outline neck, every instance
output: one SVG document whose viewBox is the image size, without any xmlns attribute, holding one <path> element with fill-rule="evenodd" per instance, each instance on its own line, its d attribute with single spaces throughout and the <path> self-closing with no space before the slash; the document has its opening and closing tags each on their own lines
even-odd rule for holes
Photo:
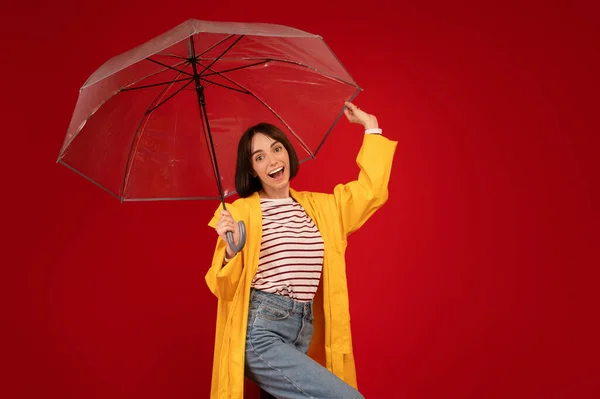
<svg viewBox="0 0 600 399">
<path fill-rule="evenodd" d="M 289 186 L 279 189 L 263 188 L 259 193 L 260 198 L 273 199 L 279 199 L 288 198 L 290 197 L 290 193 Z"/>
</svg>

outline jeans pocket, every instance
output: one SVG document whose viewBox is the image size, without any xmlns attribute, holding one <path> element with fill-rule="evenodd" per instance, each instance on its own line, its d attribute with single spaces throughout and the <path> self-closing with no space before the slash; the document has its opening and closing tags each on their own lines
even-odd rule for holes
<svg viewBox="0 0 600 399">
<path fill-rule="evenodd" d="M 257 317 L 260 318 L 273 321 L 281 320 L 285 320 L 291 316 L 290 310 L 280 308 L 271 304 L 264 302 L 262 302 L 258 308 Z"/>
<path fill-rule="evenodd" d="M 249 304 L 249 310 L 252 311 L 257 311 L 261 303 L 261 301 L 257 300 L 251 300 Z"/>
</svg>

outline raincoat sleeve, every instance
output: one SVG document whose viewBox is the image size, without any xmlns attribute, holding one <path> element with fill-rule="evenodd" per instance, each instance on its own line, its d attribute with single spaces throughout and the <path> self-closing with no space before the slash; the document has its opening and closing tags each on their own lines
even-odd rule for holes
<svg viewBox="0 0 600 399">
<path fill-rule="evenodd" d="M 236 254 L 228 263 L 224 265 L 224 259 L 227 243 L 220 237 L 218 237 L 210 269 L 205 276 L 205 280 L 211 292 L 218 298 L 227 301 L 232 301 L 242 274 L 243 268 L 243 250 Z M 219 219 L 222 206 L 216 210 L 215 214 L 208 224 L 210 227 L 214 228 Z M 232 205 L 228 204 L 227 209 L 232 215 L 235 220 L 239 220 L 239 216 Z"/>
<path fill-rule="evenodd" d="M 361 148 L 356 160 L 360 170 L 357 180 L 344 184 L 337 185 L 334 189 L 334 197 L 344 233 L 348 235 L 360 228 L 377 209 L 387 202 L 388 196 L 388 187 L 392 166 L 393 158 L 397 145 L 397 141 L 393 141 L 379 134 L 365 134 Z"/>
</svg>

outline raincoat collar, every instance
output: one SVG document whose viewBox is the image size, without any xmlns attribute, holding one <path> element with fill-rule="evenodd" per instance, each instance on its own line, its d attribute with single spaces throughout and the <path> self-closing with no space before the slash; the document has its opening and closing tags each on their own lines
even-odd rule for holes
<svg viewBox="0 0 600 399">
<path fill-rule="evenodd" d="M 307 213 L 311 219 L 315 220 L 313 212 L 312 207 L 310 207 L 306 200 L 306 197 L 302 193 L 295 190 L 290 187 L 290 195 L 294 200 L 300 204 Z M 260 205 L 260 197 L 258 192 L 254 192 L 253 194 L 246 198 L 249 202 L 250 206 L 254 211 L 254 215 L 262 218 L 262 213 Z"/>
</svg>

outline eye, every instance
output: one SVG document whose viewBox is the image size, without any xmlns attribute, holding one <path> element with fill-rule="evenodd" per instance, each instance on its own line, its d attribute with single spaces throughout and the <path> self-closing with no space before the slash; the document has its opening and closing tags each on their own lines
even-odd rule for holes
<svg viewBox="0 0 600 399">
<path fill-rule="evenodd" d="M 280 152 L 283 148 L 282 146 L 278 146 L 275 148 L 275 152 Z"/>
<path fill-rule="evenodd" d="M 262 155 L 258 155 L 255 159 L 255 161 L 259 162 L 260 161 L 264 158 L 263 157 Z"/>
</svg>

